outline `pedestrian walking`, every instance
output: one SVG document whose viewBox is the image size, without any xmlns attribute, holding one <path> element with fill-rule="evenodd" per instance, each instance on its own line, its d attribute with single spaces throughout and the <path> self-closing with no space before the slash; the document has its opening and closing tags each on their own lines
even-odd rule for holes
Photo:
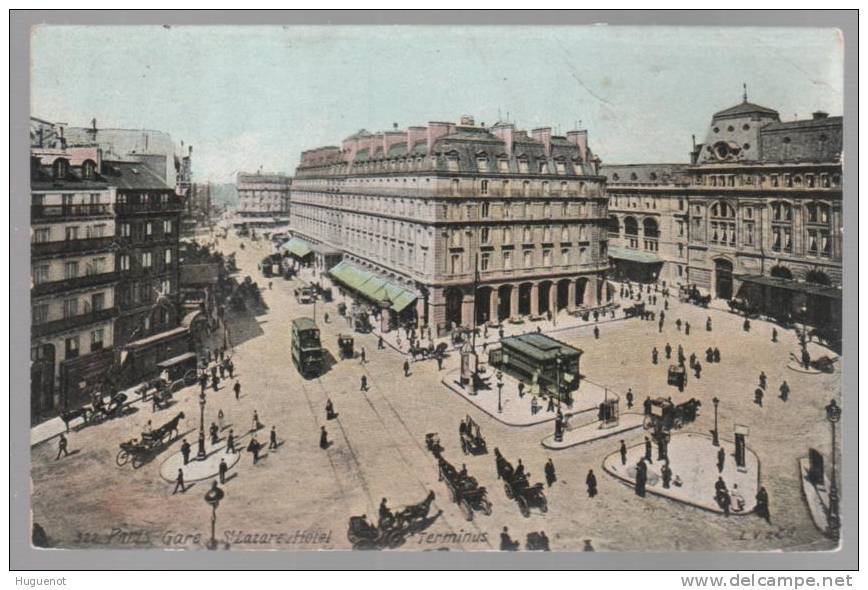
<svg viewBox="0 0 868 590">
<path fill-rule="evenodd" d="M 320 448 L 324 450 L 328 448 L 330 444 L 328 440 L 328 435 L 325 426 L 321 426 L 321 431 L 319 444 Z"/>
<path fill-rule="evenodd" d="M 516 551 L 519 549 L 520 543 L 517 541 L 512 540 L 508 532 L 508 527 L 504 526 L 502 531 L 500 535 L 500 551 Z"/>
<path fill-rule="evenodd" d="M 251 439 L 248 445 L 247 450 L 253 454 L 253 463 L 254 465 L 258 463 L 259 453 L 261 449 L 261 445 L 254 435 Z"/>
<path fill-rule="evenodd" d="M 224 413 L 222 409 L 219 409 L 218 414 L 218 421 L 219 429 L 220 431 L 224 430 L 225 422 L 225 417 Z"/>
<path fill-rule="evenodd" d="M 364 347 L 361 347 L 360 352 L 360 364 L 364 365 L 366 362 L 366 351 Z"/>
<path fill-rule="evenodd" d="M 714 363 L 719 363 L 721 359 L 720 351 L 716 346 L 713 350 L 713 357 Z"/>
<path fill-rule="evenodd" d="M 555 469 L 552 459 L 548 457 L 548 460 L 545 465 L 544 469 L 547 485 L 550 488 L 557 480 Z"/>
<path fill-rule="evenodd" d="M 360 390 L 364 392 L 368 390 L 368 386 L 367 379 L 366 375 L 362 375 L 360 379 Z"/>
<path fill-rule="evenodd" d="M 689 367 L 692 368 L 696 365 L 697 359 L 696 354 L 692 352 L 689 358 Z"/>
<path fill-rule="evenodd" d="M 262 428 L 263 426 L 259 419 L 258 412 L 254 409 L 252 420 L 252 428 L 251 430 L 255 432 Z"/>
<path fill-rule="evenodd" d="M 711 332 L 712 330 L 712 320 L 710 316 L 708 316 L 706 322 L 706 331 Z"/>
<path fill-rule="evenodd" d="M 652 350 L 652 364 L 657 365 L 658 363 L 658 355 L 659 355 L 658 351 L 655 346 Z"/>
<path fill-rule="evenodd" d="M 664 322 L 662 314 L 662 312 L 661 311 L 661 316 L 658 322 L 658 333 L 662 333 L 663 326 Z"/>
<path fill-rule="evenodd" d="M 669 308 L 669 303 L 667 298 L 665 301 L 664 299 L 664 310 L 668 310 Z"/>
<path fill-rule="evenodd" d="M 685 328 L 685 335 L 689 335 L 690 333 L 690 326 L 689 322 L 685 322 L 684 326 Z"/>
<path fill-rule="evenodd" d="M 219 390 L 218 389 L 220 379 L 216 374 L 212 376 L 212 389 L 215 391 Z"/>
<path fill-rule="evenodd" d="M 778 333 L 776 328 L 772 328 L 771 342 L 776 343 L 778 340 Z"/>
<path fill-rule="evenodd" d="M 443 357 L 440 353 L 436 356 L 436 360 L 438 367 L 438 371 L 441 371 L 443 368 Z"/>
<path fill-rule="evenodd" d="M 790 388 L 785 379 L 780 386 L 779 390 L 780 394 L 780 399 L 785 402 L 787 401 L 790 392 Z"/>
<path fill-rule="evenodd" d="M 333 420 L 336 416 L 334 410 L 332 401 L 328 398 L 325 406 L 326 416 L 326 420 Z"/>
<path fill-rule="evenodd" d="M 233 429 L 230 429 L 227 438 L 226 448 L 225 452 L 234 454 L 238 453 L 235 447 L 235 439 Z"/>
<path fill-rule="evenodd" d="M 645 450 L 644 459 L 649 463 L 653 463 L 652 456 L 652 444 L 649 438 L 646 435 L 644 445 Z"/>
<path fill-rule="evenodd" d="M 410 374 L 410 365 L 408 360 L 405 360 L 403 364 L 404 376 L 409 378 Z"/>
<path fill-rule="evenodd" d="M 672 358 L 671 357 L 672 349 L 671 345 L 667 342 L 664 348 L 665 356 L 667 360 Z"/>
<path fill-rule="evenodd" d="M 750 320 L 746 317 L 743 324 L 743 331 L 746 332 L 750 332 L 751 326 Z"/>
<path fill-rule="evenodd" d="M 216 445 L 219 440 L 219 428 L 215 422 L 212 422 L 209 429 L 211 444 Z"/>
<path fill-rule="evenodd" d="M 664 488 L 668 489 L 670 486 L 672 475 L 672 471 L 669 465 L 669 461 L 667 458 L 664 464 L 661 469 L 662 484 Z"/>
<path fill-rule="evenodd" d="M 695 378 L 700 379 L 702 370 L 702 366 L 700 362 L 696 360 L 694 367 Z"/>
<path fill-rule="evenodd" d="M 225 485 L 226 479 L 226 474 L 228 471 L 228 466 L 224 459 L 221 458 L 218 469 L 220 483 Z"/>
<path fill-rule="evenodd" d="M 276 431 L 276 427 L 274 425 L 270 431 L 269 440 L 269 444 L 268 448 L 269 450 L 278 448 L 278 443 Z"/>
<path fill-rule="evenodd" d="M 726 455 L 725 451 L 722 446 L 718 449 L 717 458 L 717 466 L 719 473 L 723 473 L 722 472 L 724 468 Z"/>
<path fill-rule="evenodd" d="M 190 462 L 189 461 L 191 450 L 191 446 L 186 439 L 183 439 L 180 449 L 183 459 L 183 464 L 186 465 Z"/>
<path fill-rule="evenodd" d="M 681 331 L 682 324 L 682 320 L 679 318 L 675 321 L 678 332 L 679 331 Z"/>
<path fill-rule="evenodd" d="M 184 480 L 183 470 L 179 467 L 178 472 L 176 477 L 176 481 L 174 489 L 172 495 L 176 494 L 180 488 L 181 493 L 184 493 L 186 490 Z"/>
<path fill-rule="evenodd" d="M 599 339 L 600 332 L 599 327 L 595 325 L 594 328 L 594 335 L 595 339 Z"/>
<path fill-rule="evenodd" d="M 219 374 L 221 379 L 224 379 L 226 371 L 225 366 L 222 362 L 220 365 L 219 363 Z"/>
<path fill-rule="evenodd" d="M 627 448 L 624 440 L 621 438 L 620 443 L 619 451 L 622 465 L 626 465 L 627 453 Z"/>
<path fill-rule="evenodd" d="M 381 350 L 385 348 L 384 345 L 384 341 L 382 337 L 383 336 L 378 336 L 378 349 Z"/>
<path fill-rule="evenodd" d="M 234 364 L 231 358 L 226 360 L 227 369 L 230 378 L 234 378 Z"/>
<path fill-rule="evenodd" d="M 61 433 L 58 443 L 58 452 L 55 460 L 59 460 L 62 454 L 65 457 L 69 455 L 68 448 L 68 441 L 65 435 Z"/>
<path fill-rule="evenodd" d="M 652 402 L 649 394 L 643 404 L 643 409 L 644 415 L 650 415 L 652 407 Z"/>
<path fill-rule="evenodd" d="M 640 459 L 636 466 L 635 487 L 635 494 L 643 498 L 645 495 L 645 491 L 647 480 L 647 466 L 642 458 Z"/>
<path fill-rule="evenodd" d="M 595 497 L 597 494 L 597 480 L 594 473 L 592 469 L 587 472 L 586 483 L 588 496 L 591 498 Z"/>
<path fill-rule="evenodd" d="M 769 498 L 766 489 L 761 485 L 755 497 L 756 501 L 755 513 L 760 517 L 770 524 Z"/>
<path fill-rule="evenodd" d="M 633 407 L 634 395 L 632 391 L 632 388 L 628 388 L 628 390 L 625 396 L 627 404 L 628 409 Z"/>
<path fill-rule="evenodd" d="M 764 393 L 762 389 L 758 387 L 755 389 L 754 396 L 754 403 L 762 408 L 763 404 L 763 397 Z"/>
<path fill-rule="evenodd" d="M 236 400 L 240 399 L 241 386 L 240 381 L 236 381 L 233 388 L 234 390 Z"/>
<path fill-rule="evenodd" d="M 763 370 L 760 374 L 759 377 L 759 385 L 764 391 L 767 387 L 767 377 Z"/>
</svg>

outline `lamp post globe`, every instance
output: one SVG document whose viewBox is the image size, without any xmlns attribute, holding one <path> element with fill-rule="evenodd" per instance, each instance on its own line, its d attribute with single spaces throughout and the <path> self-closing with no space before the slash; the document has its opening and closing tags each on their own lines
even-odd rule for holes
<svg viewBox="0 0 868 590">
<path fill-rule="evenodd" d="M 225 494 L 221 488 L 219 488 L 216 481 L 213 481 L 211 487 L 204 497 L 205 502 L 212 507 L 211 524 L 211 536 L 206 545 L 208 549 L 213 550 L 217 548 L 216 531 L 216 512 L 220 502 L 223 498 Z"/>
</svg>

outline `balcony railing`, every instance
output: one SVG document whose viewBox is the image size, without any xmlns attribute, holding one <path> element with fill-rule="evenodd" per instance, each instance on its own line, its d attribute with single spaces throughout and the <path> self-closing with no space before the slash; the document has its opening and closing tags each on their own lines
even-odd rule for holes
<svg viewBox="0 0 868 590">
<path fill-rule="evenodd" d="M 113 215 L 112 205 L 106 204 L 86 204 L 82 205 L 31 205 L 31 220 L 59 219 L 69 218 L 92 217 L 104 217 Z"/>
<path fill-rule="evenodd" d="M 171 199 L 165 202 L 160 201 L 140 203 L 115 203 L 115 211 L 120 215 L 131 214 L 138 214 L 154 212 L 169 212 L 182 211 L 184 207 L 182 199 Z"/>
<path fill-rule="evenodd" d="M 36 285 L 32 288 L 31 295 L 34 297 L 59 293 L 83 288 L 94 287 L 110 284 L 118 280 L 119 276 L 119 272 L 106 272 L 104 273 L 80 276 L 79 277 L 47 282 Z"/>
<path fill-rule="evenodd" d="M 111 319 L 117 315 L 118 311 L 117 307 L 111 307 L 56 320 L 40 323 L 34 323 L 31 327 L 32 336 L 35 338 L 57 333 L 86 326 Z"/>
<path fill-rule="evenodd" d="M 32 258 L 37 258 L 61 254 L 78 254 L 86 252 L 91 252 L 110 251 L 114 238 L 110 236 L 106 237 L 89 238 L 70 240 L 31 243 L 31 254 Z"/>
</svg>

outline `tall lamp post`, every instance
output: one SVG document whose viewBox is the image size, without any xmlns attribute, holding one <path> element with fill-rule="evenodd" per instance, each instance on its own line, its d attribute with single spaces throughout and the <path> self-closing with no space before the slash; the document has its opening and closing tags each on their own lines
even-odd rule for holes
<svg viewBox="0 0 868 590">
<path fill-rule="evenodd" d="M 800 343 L 802 363 L 805 365 L 805 369 L 809 368 L 808 363 L 805 359 L 809 359 L 807 348 L 807 313 L 808 311 L 806 303 L 802 303 L 799 308 L 799 312 L 802 320 L 802 331 L 799 337 Z"/>
<path fill-rule="evenodd" d="M 839 496 L 837 480 L 836 447 L 836 424 L 840 421 L 841 415 L 841 409 L 833 399 L 826 407 L 826 416 L 831 426 L 832 438 L 831 458 L 832 460 L 830 490 L 829 495 L 828 523 L 829 535 L 836 540 L 840 534 Z"/>
<path fill-rule="evenodd" d="M 715 396 L 712 400 L 714 407 L 714 427 L 713 431 L 712 444 L 715 446 L 719 446 L 718 418 L 718 407 L 720 402 L 719 398 Z"/>
<path fill-rule="evenodd" d="M 561 409 L 561 371 L 562 359 L 560 349 L 559 349 L 556 355 L 557 379 L 556 377 L 557 385 L 557 407 L 559 413 Z"/>
<path fill-rule="evenodd" d="M 502 413 L 502 389 L 504 384 L 503 381 L 503 374 L 499 369 L 496 374 L 497 381 L 498 397 L 498 413 Z"/>
<path fill-rule="evenodd" d="M 211 537 L 205 546 L 210 550 L 214 550 L 217 548 L 216 531 L 216 512 L 220 502 L 224 496 L 223 489 L 219 488 L 216 481 L 214 481 L 209 491 L 205 494 L 204 499 L 208 505 L 210 505 L 212 509 L 211 522 Z"/>
<path fill-rule="evenodd" d="M 200 441 L 204 439 L 204 413 L 206 402 L 206 395 L 204 391 L 202 391 L 199 396 L 200 418 L 199 439 Z M 200 460 L 204 459 L 206 455 L 204 446 L 200 444 L 197 454 L 197 458 Z"/>
</svg>

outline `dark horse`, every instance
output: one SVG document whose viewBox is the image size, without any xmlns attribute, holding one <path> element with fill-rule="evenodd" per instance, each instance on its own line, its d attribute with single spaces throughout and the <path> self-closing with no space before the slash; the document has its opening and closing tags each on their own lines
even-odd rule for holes
<svg viewBox="0 0 868 590">
<path fill-rule="evenodd" d="M 167 438 L 171 440 L 177 437 L 179 433 L 179 421 L 185 417 L 184 412 L 179 412 L 174 418 L 153 431 L 148 435 L 143 434 L 143 438 L 150 438 L 158 440 L 163 440 Z"/>
<path fill-rule="evenodd" d="M 88 407 L 82 407 L 73 410 L 62 412 L 60 416 L 64 423 L 67 431 L 68 433 L 70 429 L 70 422 L 77 418 L 82 418 L 84 424 L 87 424 L 92 412 Z"/>
</svg>

